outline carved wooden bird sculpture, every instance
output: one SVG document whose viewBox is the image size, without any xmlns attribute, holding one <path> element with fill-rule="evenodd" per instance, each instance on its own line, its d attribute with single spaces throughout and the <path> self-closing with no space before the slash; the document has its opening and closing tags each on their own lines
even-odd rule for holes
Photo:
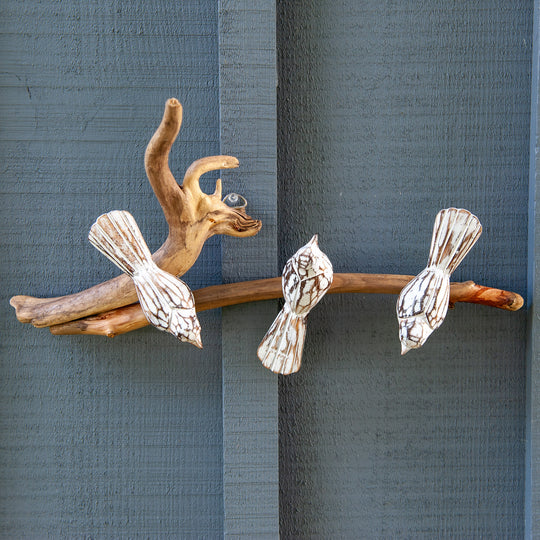
<svg viewBox="0 0 540 540">
<path fill-rule="evenodd" d="M 333 277 L 333 271 L 331 262 L 318 246 L 317 234 L 310 241 L 310 242 L 297 251 L 288 261 L 284 268 L 282 276 L 282 287 L 285 303 L 283 308 L 276 318 L 259 346 L 257 353 L 264 366 L 276 373 L 287 374 L 296 372 L 300 368 L 306 329 L 306 318 L 311 309 L 320 301 L 331 285 Z"/>
<path fill-rule="evenodd" d="M 159 268 L 155 263 L 133 216 L 128 211 L 112 211 L 100 216 L 90 229 L 89 240 L 96 248 L 133 279 L 141 307 L 148 321 L 158 329 L 169 332 L 181 340 L 202 348 L 200 333 L 201 329 L 196 313 L 194 300 L 192 292 L 184 282 Z"/>
<path fill-rule="evenodd" d="M 401 355 L 405 354 L 411 349 L 420 348 L 431 334 L 435 330 L 442 324 L 448 310 L 450 289 L 450 276 L 474 245 L 482 232 L 482 227 L 477 217 L 465 209 L 448 208 L 440 211 L 436 217 L 427 267 L 404 287 L 399 296 L 397 303 L 397 315 L 399 323 L 399 335 L 401 343 Z"/>
</svg>

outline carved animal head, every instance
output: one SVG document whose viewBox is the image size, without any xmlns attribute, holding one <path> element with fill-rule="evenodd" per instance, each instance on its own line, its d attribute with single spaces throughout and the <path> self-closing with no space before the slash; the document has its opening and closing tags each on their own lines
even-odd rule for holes
<svg viewBox="0 0 540 540">
<path fill-rule="evenodd" d="M 200 188 L 199 179 L 203 173 L 220 168 L 233 168 L 238 166 L 238 160 L 231 156 L 213 156 L 195 161 L 186 172 L 182 186 L 183 193 L 192 201 L 191 208 L 196 207 L 196 220 L 208 220 L 209 236 L 220 234 L 238 237 L 245 237 L 254 236 L 261 228 L 262 224 L 260 220 L 253 219 L 246 213 L 247 201 L 244 197 L 235 193 L 231 193 L 222 199 L 222 184 L 220 179 L 217 180 L 214 193 L 210 195 L 204 193 Z M 217 166 L 217 160 L 222 161 Z"/>
</svg>

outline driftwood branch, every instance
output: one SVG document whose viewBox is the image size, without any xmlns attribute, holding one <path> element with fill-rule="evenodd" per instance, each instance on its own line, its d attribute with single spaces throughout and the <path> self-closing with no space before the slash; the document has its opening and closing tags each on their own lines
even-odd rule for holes
<svg viewBox="0 0 540 540">
<path fill-rule="evenodd" d="M 162 121 L 149 142 L 145 154 L 145 170 L 169 226 L 169 233 L 165 242 L 152 257 L 163 270 L 180 277 L 194 264 L 206 240 L 216 234 L 243 237 L 255 235 L 261 229 L 261 221 L 251 219 L 242 208 L 231 208 L 221 200 L 221 181 L 217 180 L 214 193 L 210 195 L 202 192 L 199 181 L 201 175 L 209 171 L 238 167 L 238 160 L 231 156 L 210 156 L 195 161 L 186 171 L 182 186 L 178 185 L 169 168 L 168 159 L 171 148 L 180 130 L 182 119 L 182 107 L 176 99 L 169 99 L 166 104 Z M 122 275 L 76 294 L 53 298 L 37 298 L 29 296 L 14 296 L 10 301 L 20 321 L 39 327 L 49 326 L 52 334 L 92 334 L 112 337 L 148 325 L 139 303 L 131 277 Z M 197 311 L 210 309 L 248 302 L 278 298 L 282 296 L 281 277 L 263 280 L 208 287 L 194 291 Z M 365 274 L 335 274 L 329 293 L 384 293 L 397 294 L 414 276 Z M 470 282 L 452 284 L 450 302 L 472 302 L 514 311 L 523 306 L 523 299 L 518 294 L 482 286 Z"/>
<path fill-rule="evenodd" d="M 273 299 L 282 297 L 281 278 L 266 279 L 207 287 L 194 291 L 195 302 L 197 311 L 201 311 L 249 302 Z M 100 335 L 112 337 L 149 325 L 138 303 L 128 306 L 95 316 L 62 324 L 51 326 L 49 331 L 56 335 L 70 335 L 81 334 Z M 368 293 L 397 294 L 415 276 L 397 275 L 338 273 L 334 275 L 333 284 L 327 293 Z M 476 303 L 511 311 L 519 310 L 523 304 L 523 299 L 519 294 L 480 285 L 469 281 L 461 283 L 452 283 L 450 300 L 451 304 L 458 302 Z"/>
<path fill-rule="evenodd" d="M 253 236 L 261 229 L 261 221 L 251 219 L 243 209 L 231 208 L 221 201 L 221 181 L 217 181 L 215 193 L 208 195 L 202 192 L 199 185 L 199 177 L 207 171 L 238 167 L 238 160 L 231 156 L 211 156 L 196 161 L 188 169 L 183 185 L 179 186 L 169 168 L 168 159 L 169 153 L 181 127 L 182 117 L 182 105 L 175 99 L 169 99 L 166 104 L 162 121 L 148 144 L 145 155 L 145 169 L 154 192 L 162 208 L 169 227 L 169 233 L 165 242 L 152 257 L 157 265 L 171 274 L 181 276 L 194 264 L 206 240 L 217 233 L 240 237 Z M 57 298 L 37 298 L 29 296 L 14 296 L 9 303 L 15 308 L 18 320 L 38 327 L 44 327 L 67 322 L 129 305 L 137 301 L 137 296 L 131 277 L 122 275 L 78 293 Z"/>
</svg>

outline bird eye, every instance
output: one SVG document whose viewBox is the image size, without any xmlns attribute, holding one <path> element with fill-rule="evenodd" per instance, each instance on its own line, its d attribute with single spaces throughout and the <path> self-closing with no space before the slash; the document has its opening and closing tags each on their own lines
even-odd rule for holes
<svg viewBox="0 0 540 540">
<path fill-rule="evenodd" d="M 247 205 L 247 200 L 242 196 L 235 193 L 231 193 L 224 197 L 223 202 L 228 206 L 232 208 L 245 208 Z"/>
</svg>

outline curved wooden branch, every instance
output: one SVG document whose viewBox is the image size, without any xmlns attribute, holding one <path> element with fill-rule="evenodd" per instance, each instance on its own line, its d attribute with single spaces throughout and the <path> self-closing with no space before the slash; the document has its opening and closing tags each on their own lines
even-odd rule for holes
<svg viewBox="0 0 540 540">
<path fill-rule="evenodd" d="M 231 208 L 221 201 L 221 185 L 219 181 L 215 193 L 208 195 L 202 192 L 198 184 L 200 175 L 207 171 L 238 167 L 238 160 L 231 156 L 211 156 L 196 161 L 188 170 L 185 189 L 177 184 L 169 168 L 168 161 L 169 152 L 179 132 L 182 120 L 182 107 L 176 99 L 169 99 L 166 104 L 162 121 L 148 144 L 145 155 L 145 167 L 150 183 L 163 209 L 169 228 L 169 234 L 165 242 L 153 256 L 154 261 L 162 268 L 172 274 L 181 276 L 194 264 L 206 240 L 217 233 L 240 237 L 253 236 L 261 229 L 261 221 L 250 218 L 245 211 Z M 31 323 L 38 328 L 71 321 L 131 304 L 137 301 L 136 293 L 130 276 L 122 275 L 76 294 L 53 298 L 38 298 L 21 295 L 12 297 L 10 303 L 16 310 L 16 315 L 20 322 Z"/>
<path fill-rule="evenodd" d="M 193 292 L 197 311 L 201 311 L 249 302 L 273 299 L 282 297 L 281 278 L 271 278 L 259 280 L 206 287 Z M 52 334 L 59 335 L 72 335 L 79 334 L 100 335 L 112 337 L 149 325 L 138 303 L 123 308 L 107 312 L 100 315 L 49 327 Z M 414 276 L 400 275 L 339 273 L 334 275 L 333 283 L 328 293 L 367 293 L 398 294 L 402 289 Z M 450 303 L 463 302 L 476 303 L 511 311 L 519 310 L 523 305 L 523 299 L 519 294 L 475 284 L 471 281 L 451 284 Z"/>
<path fill-rule="evenodd" d="M 201 190 L 200 189 L 199 178 L 205 173 L 216 169 L 213 157 L 206 157 L 193 162 L 186 172 L 184 177 L 182 186 L 184 190 L 187 190 L 196 195 L 200 194 Z M 221 156 L 224 158 L 224 162 L 220 168 L 233 168 L 238 167 L 239 163 L 237 158 L 229 156 Z M 221 185 L 220 180 L 218 180 L 215 193 L 213 193 L 221 198 Z"/>
<path fill-rule="evenodd" d="M 181 190 L 169 168 L 168 157 L 173 144 L 176 139 L 181 127 L 183 111 L 182 106 L 176 99 L 172 98 L 167 101 L 161 123 L 147 145 L 144 161 L 146 173 L 157 199 L 163 210 L 168 224 L 174 221 L 176 215 L 183 205 L 181 200 L 182 196 Z"/>
</svg>

